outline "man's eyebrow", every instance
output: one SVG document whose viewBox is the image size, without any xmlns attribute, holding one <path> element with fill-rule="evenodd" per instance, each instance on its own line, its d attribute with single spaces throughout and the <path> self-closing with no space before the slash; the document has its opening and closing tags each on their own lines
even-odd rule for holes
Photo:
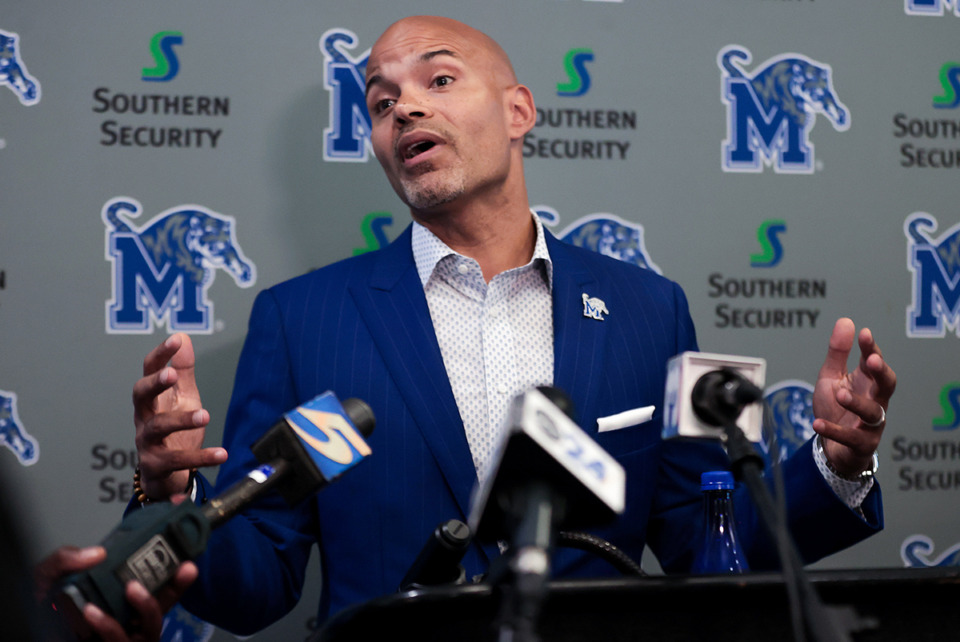
<svg viewBox="0 0 960 642">
<path fill-rule="evenodd" d="M 366 83 L 365 92 L 365 99 L 369 94 L 374 85 L 378 84 L 382 79 L 382 75 L 376 74 L 368 79 Z"/>
<path fill-rule="evenodd" d="M 450 56 L 456 58 L 460 57 L 457 53 L 451 50 L 445 49 L 440 49 L 424 53 L 420 57 L 420 61 L 425 62 L 430 60 L 438 56 Z"/>
<path fill-rule="evenodd" d="M 447 49 L 440 49 L 432 51 L 426 52 L 419 57 L 418 62 L 422 63 L 427 62 L 439 56 L 449 56 L 458 59 L 462 57 L 454 51 Z M 376 74 L 367 79 L 365 90 L 365 96 L 369 95 L 372 88 L 383 80 L 381 74 Z"/>
</svg>

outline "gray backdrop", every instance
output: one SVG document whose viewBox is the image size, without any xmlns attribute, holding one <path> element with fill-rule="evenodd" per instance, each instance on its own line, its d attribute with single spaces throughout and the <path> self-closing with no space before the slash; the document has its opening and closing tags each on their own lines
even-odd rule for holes
<svg viewBox="0 0 960 642">
<path fill-rule="evenodd" d="M 887 522 L 884 533 L 818 564 L 817 568 L 949 564 L 948 552 L 960 545 L 957 516 L 960 313 L 960 213 L 957 208 L 960 155 L 959 64 L 960 0 L 720 0 L 698 2 L 553 0 L 285 2 L 75 2 L 3 0 L 0 10 L 0 204 L 0 418 L 4 423 L 0 463 L 24 505 L 36 558 L 63 543 L 96 543 L 117 521 L 131 493 L 134 456 L 130 393 L 146 352 L 179 327 L 195 334 L 199 384 L 212 418 L 206 441 L 217 445 L 252 299 L 262 288 L 397 236 L 410 220 L 362 142 L 363 116 L 351 111 L 349 78 L 381 30 L 404 14 L 437 13 L 470 22 L 502 43 L 537 100 L 541 121 L 525 144 L 531 204 L 555 211 L 557 234 L 592 214 L 604 214 L 606 237 L 625 259 L 642 260 L 685 287 L 703 350 L 766 358 L 768 385 L 813 383 L 834 319 L 844 315 L 872 328 L 900 380 L 879 454 Z M 232 226 L 226 250 L 209 244 L 205 260 L 194 252 L 196 281 L 147 228 L 152 220 L 185 231 L 183 209 Z M 297 610 L 258 639 L 306 637 L 319 588 L 314 578 Z M 336 143 L 324 141 L 338 118 L 351 112 Z M 338 40 L 325 55 L 319 41 L 334 33 L 357 41 Z M 104 218 L 115 199 L 123 199 L 118 224 Z"/>
</svg>

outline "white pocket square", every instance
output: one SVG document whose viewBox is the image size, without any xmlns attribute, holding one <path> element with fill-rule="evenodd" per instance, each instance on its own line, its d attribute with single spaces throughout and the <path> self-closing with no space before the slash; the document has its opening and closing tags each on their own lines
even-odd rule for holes
<svg viewBox="0 0 960 642">
<path fill-rule="evenodd" d="M 598 430 L 600 433 L 617 430 L 630 426 L 636 425 L 650 420 L 654 414 L 655 408 L 654 404 L 629 410 L 605 417 L 598 418 Z"/>
</svg>

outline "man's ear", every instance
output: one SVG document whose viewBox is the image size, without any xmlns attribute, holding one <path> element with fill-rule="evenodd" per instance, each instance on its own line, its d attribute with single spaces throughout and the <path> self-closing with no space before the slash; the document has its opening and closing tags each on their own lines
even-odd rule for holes
<svg viewBox="0 0 960 642">
<path fill-rule="evenodd" d="M 521 139 L 534 127 L 536 120 L 536 110 L 532 93 L 525 85 L 515 85 L 507 90 L 508 126 L 511 140 Z"/>
</svg>

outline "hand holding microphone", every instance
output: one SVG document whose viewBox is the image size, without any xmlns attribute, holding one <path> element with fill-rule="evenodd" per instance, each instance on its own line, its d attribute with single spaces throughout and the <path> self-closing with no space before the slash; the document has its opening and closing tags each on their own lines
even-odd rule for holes
<svg viewBox="0 0 960 642">
<path fill-rule="evenodd" d="M 289 504 L 295 504 L 334 480 L 372 453 L 363 438 L 372 432 L 375 421 L 369 406 L 358 399 L 346 399 L 342 406 L 332 393 L 327 392 L 287 413 L 251 447 L 261 464 L 243 479 L 201 507 L 186 500 L 175 506 L 167 503 L 153 504 L 131 514 L 101 543 L 108 553 L 105 562 L 64 580 L 54 598 L 55 605 L 80 635 L 86 634 L 81 611 L 87 603 L 93 603 L 126 626 L 133 615 L 124 595 L 124 585 L 134 579 L 155 594 L 171 579 L 183 562 L 197 557 L 205 548 L 211 531 L 270 490 L 277 489 Z"/>
</svg>

